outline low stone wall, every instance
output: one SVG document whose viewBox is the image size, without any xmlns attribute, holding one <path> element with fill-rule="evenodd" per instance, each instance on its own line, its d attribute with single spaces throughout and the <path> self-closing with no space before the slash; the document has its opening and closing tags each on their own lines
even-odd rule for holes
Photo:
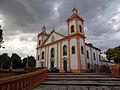
<svg viewBox="0 0 120 90">
<path fill-rule="evenodd" d="M 20 75 L 8 77 L 6 78 L 1 78 L 0 81 L 0 90 L 29 90 L 35 87 L 40 84 L 46 79 L 47 75 L 47 69 L 45 68 L 43 69 L 42 69 L 32 72 Z"/>
<path fill-rule="evenodd" d="M 112 65 L 111 68 L 111 76 L 118 77 L 120 77 L 120 64 L 115 64 L 117 65 Z"/>
<path fill-rule="evenodd" d="M 15 73 L 14 72 L 10 70 L 4 71 L 5 70 L 0 70 L 0 78 L 4 78 L 9 77 L 15 75 Z"/>
</svg>

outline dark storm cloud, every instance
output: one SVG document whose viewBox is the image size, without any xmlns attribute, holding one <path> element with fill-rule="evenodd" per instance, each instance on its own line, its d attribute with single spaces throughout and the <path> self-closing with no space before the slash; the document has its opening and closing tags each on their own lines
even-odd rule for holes
<svg viewBox="0 0 120 90">
<path fill-rule="evenodd" d="M 5 36 L 4 36 L 6 40 L 9 40 L 9 37 L 11 37 L 15 35 L 19 35 L 28 33 L 29 34 L 35 34 L 40 33 L 41 29 L 43 25 L 46 25 L 48 33 L 49 32 L 53 29 L 53 25 L 55 29 L 55 30 L 63 34 L 65 34 L 65 32 L 67 36 L 67 27 L 66 22 L 67 18 L 71 16 L 72 14 L 72 10 L 74 7 L 78 9 L 78 13 L 85 21 L 85 28 L 87 28 L 85 31 L 87 38 L 88 43 L 89 41 L 99 48 L 103 49 L 107 49 L 109 47 L 116 46 L 114 45 L 119 45 L 120 43 L 119 43 L 115 41 L 120 41 L 114 38 L 110 38 L 112 35 L 120 31 L 118 30 L 113 30 L 113 25 L 111 25 L 117 21 L 114 19 L 110 20 L 113 22 L 111 23 L 106 22 L 113 17 L 117 13 L 118 15 L 117 8 L 117 7 L 120 2 L 119 0 L 0 0 L 0 14 L 4 16 L 4 22 L 5 24 L 3 28 L 4 30 Z M 28 42 L 29 41 L 28 37 L 24 36 L 20 36 L 22 37 L 19 37 L 20 41 L 24 41 Z M 106 45 L 112 40 L 114 40 L 114 43 L 112 44 Z M 36 36 L 35 38 L 34 36 L 31 40 L 35 41 Z M 57 8 L 56 10 L 54 9 Z M 105 37 L 107 36 L 108 38 Z"/>
</svg>

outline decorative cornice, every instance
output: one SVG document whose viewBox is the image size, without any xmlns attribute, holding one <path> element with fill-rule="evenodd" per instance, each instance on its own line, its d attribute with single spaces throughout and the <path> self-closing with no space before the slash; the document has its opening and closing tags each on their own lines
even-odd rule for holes
<svg viewBox="0 0 120 90">
<path fill-rule="evenodd" d="M 86 43 L 85 44 L 90 47 L 98 50 L 101 51 L 101 49 L 95 47 Z"/>
<path fill-rule="evenodd" d="M 83 23 L 84 21 L 81 17 L 76 14 L 73 14 L 75 15 L 69 18 L 68 16 L 68 19 L 65 21 L 70 22 L 72 20 L 77 18 L 78 19 L 82 21 Z"/>
<path fill-rule="evenodd" d="M 44 36 L 48 36 L 50 35 L 46 33 L 42 33 L 42 32 L 38 34 L 37 37 L 39 38 L 41 36 L 46 35 Z"/>
<path fill-rule="evenodd" d="M 75 33 L 69 36 L 67 36 L 61 39 L 55 41 L 47 44 L 45 45 L 44 46 L 45 41 L 40 47 L 39 45 L 36 49 L 44 47 L 55 43 L 60 42 L 64 40 L 73 38 L 74 37 L 80 37 L 84 39 L 87 38 L 85 36 L 79 33 Z M 50 34 L 51 35 L 53 32 L 50 33 Z M 49 35 L 48 39 L 50 37 Z M 47 39 L 46 40 L 47 42 Z"/>
</svg>

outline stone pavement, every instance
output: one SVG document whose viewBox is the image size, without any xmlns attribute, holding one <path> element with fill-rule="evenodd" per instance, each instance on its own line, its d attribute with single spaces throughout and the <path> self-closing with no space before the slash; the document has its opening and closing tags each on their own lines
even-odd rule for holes
<svg viewBox="0 0 120 90">
<path fill-rule="evenodd" d="M 32 90 L 120 90 L 120 78 L 114 78 L 107 75 L 105 75 L 94 73 L 48 73 L 47 79 L 42 84 Z"/>
<path fill-rule="evenodd" d="M 111 86 L 113 87 L 108 86 L 110 87 L 106 86 L 86 86 L 72 85 L 41 85 L 36 88 L 32 90 L 120 90 L 120 89 L 119 85 L 118 87 L 114 86 L 116 87 Z"/>
</svg>

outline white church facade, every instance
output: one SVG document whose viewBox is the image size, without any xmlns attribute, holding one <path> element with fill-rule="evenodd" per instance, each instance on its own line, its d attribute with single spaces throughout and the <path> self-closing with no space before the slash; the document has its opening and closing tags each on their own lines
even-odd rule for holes
<svg viewBox="0 0 120 90">
<path fill-rule="evenodd" d="M 74 8 L 72 11 L 72 16 L 67 19 L 68 33 L 68 35 L 66 36 L 61 34 L 57 32 L 53 29 L 48 35 L 46 32 L 46 30 L 45 25 L 42 29 L 42 32 L 37 35 L 38 40 L 37 38 L 36 59 L 36 67 L 47 67 L 47 69 L 49 69 L 53 67 L 57 67 L 60 71 L 75 72 L 84 72 L 90 70 L 95 70 L 99 69 L 100 63 L 100 54 L 101 50 L 95 47 L 91 44 L 87 44 L 85 41 L 86 38 L 84 32 L 84 20 L 80 17 L 78 16 L 77 9 Z"/>
</svg>

